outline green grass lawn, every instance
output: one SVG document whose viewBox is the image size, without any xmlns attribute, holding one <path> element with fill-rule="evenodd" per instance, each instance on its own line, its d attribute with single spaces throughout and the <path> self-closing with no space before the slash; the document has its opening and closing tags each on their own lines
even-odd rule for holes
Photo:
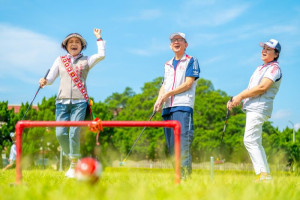
<svg viewBox="0 0 300 200">
<path fill-rule="evenodd" d="M 102 179 L 94 185 L 89 184 L 64 177 L 64 172 L 59 172 L 51 170 L 23 170 L 23 183 L 19 185 L 10 184 L 15 182 L 15 170 L 0 171 L 0 200 L 13 199 L 31 199 L 56 200 L 73 199 L 122 199 L 126 200 L 143 199 L 170 199 L 174 200 L 197 199 L 205 199 L 209 200 L 218 199 L 226 199 L 230 200 L 234 199 L 259 200 L 271 199 L 290 200 L 300 198 L 300 177 L 287 173 L 279 173 L 273 174 L 273 180 L 269 182 L 259 183 L 255 182 L 255 176 L 253 172 L 232 172 L 216 171 L 212 180 L 209 171 L 194 170 L 192 177 L 193 178 L 183 182 L 179 185 L 174 184 L 174 170 L 149 169 L 111 168 L 106 168 L 102 175 Z"/>
</svg>

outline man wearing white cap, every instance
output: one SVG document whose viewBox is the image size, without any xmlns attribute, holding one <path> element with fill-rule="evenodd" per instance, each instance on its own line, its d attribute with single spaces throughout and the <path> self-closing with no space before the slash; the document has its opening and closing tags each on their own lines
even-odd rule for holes
<svg viewBox="0 0 300 200">
<path fill-rule="evenodd" d="M 52 84 L 59 75 L 60 79 L 60 85 L 56 100 L 56 121 L 81 121 L 85 119 L 86 111 L 89 101 L 86 84 L 87 76 L 89 72 L 97 63 L 105 58 L 105 41 L 102 40 L 101 34 L 101 30 L 97 28 L 94 29 L 94 34 L 97 39 L 98 52 L 91 56 L 85 56 L 80 52 L 87 47 L 87 41 L 78 33 L 72 33 L 66 36 L 61 45 L 62 48 L 67 51 L 67 55 L 57 57 L 57 58 L 52 66 L 48 75 L 46 78 L 41 78 L 39 82 L 41 87 Z M 67 127 L 56 127 L 56 136 L 61 146 L 64 153 L 68 155 L 71 161 L 70 167 L 65 176 L 71 178 L 75 178 L 75 167 L 80 156 L 80 127 L 69 127 L 69 131 Z"/>
<path fill-rule="evenodd" d="M 15 133 L 13 132 L 11 132 L 10 135 L 11 138 L 13 143 L 10 150 L 9 160 L 8 158 L 9 163 L 4 169 L 3 167 L 3 171 L 4 171 L 15 166 L 16 156 L 16 140 Z"/>
<path fill-rule="evenodd" d="M 269 41 L 258 44 L 263 48 L 261 54 L 261 58 L 264 63 L 263 65 L 257 67 L 251 78 L 247 89 L 243 91 L 232 99 L 232 102 L 228 101 L 227 106 L 230 110 L 240 104 L 243 99 L 243 109 L 246 113 L 246 122 L 244 138 L 244 144 L 249 154 L 253 164 L 255 172 L 258 176 L 258 181 L 262 181 L 271 180 L 270 171 L 265 152 L 262 143 L 262 124 L 271 117 L 274 99 L 279 89 L 282 76 L 281 68 L 280 70 L 278 60 L 281 50 L 281 46 L 278 41 L 274 39 L 270 39 Z"/>
<path fill-rule="evenodd" d="M 200 71 L 199 65 L 197 59 L 186 54 L 185 51 L 188 45 L 185 34 L 180 32 L 177 32 L 170 35 L 170 40 L 171 42 L 170 47 L 173 51 L 175 55 L 173 58 L 165 63 L 164 77 L 162 86 L 161 86 L 157 100 L 154 106 L 154 111 L 159 111 L 163 104 L 163 109 L 162 114 L 163 120 L 178 120 L 181 124 L 181 173 L 183 178 L 185 178 L 192 173 L 192 161 L 191 146 L 193 139 L 194 126 L 193 123 L 193 110 L 195 98 L 195 90 Z M 174 136 L 173 129 L 168 128 L 164 128 L 164 131 L 167 145 L 170 155 L 174 155 Z"/>
</svg>

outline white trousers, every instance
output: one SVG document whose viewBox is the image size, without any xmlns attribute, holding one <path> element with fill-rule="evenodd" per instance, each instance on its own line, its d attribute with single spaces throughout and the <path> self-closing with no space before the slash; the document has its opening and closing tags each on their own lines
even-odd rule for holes
<svg viewBox="0 0 300 200">
<path fill-rule="evenodd" d="M 254 112 L 247 112 L 246 115 L 246 122 L 244 138 L 244 144 L 250 156 L 256 174 L 260 174 L 261 172 L 265 172 L 270 173 L 270 171 L 266 156 L 264 149 L 262 145 L 262 126 L 264 122 L 268 120 L 269 117 L 266 116 L 262 114 Z"/>
</svg>

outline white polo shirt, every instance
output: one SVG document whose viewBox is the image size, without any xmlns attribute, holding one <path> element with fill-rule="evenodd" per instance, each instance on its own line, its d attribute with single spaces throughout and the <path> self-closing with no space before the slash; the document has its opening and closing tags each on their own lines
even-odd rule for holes
<svg viewBox="0 0 300 200">
<path fill-rule="evenodd" d="M 243 108 L 243 110 L 261 113 L 262 114 L 271 117 L 272 112 L 273 108 L 273 102 L 276 95 L 279 89 L 281 82 L 282 75 L 281 70 L 279 67 L 279 63 L 276 61 L 272 61 L 272 62 L 262 65 L 258 67 L 257 68 L 251 77 L 248 87 L 248 90 L 256 86 L 258 86 L 263 78 L 267 78 L 273 81 L 273 83 L 269 89 L 263 94 L 253 97 L 244 99 Z"/>
</svg>

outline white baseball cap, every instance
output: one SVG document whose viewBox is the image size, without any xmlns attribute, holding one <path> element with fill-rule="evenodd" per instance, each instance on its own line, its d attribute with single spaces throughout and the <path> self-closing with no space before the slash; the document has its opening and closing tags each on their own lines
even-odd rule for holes
<svg viewBox="0 0 300 200">
<path fill-rule="evenodd" d="M 261 42 L 258 44 L 262 47 L 264 47 L 264 45 L 266 45 L 277 50 L 278 50 L 279 54 L 281 50 L 281 46 L 278 41 L 274 39 L 270 39 L 269 41 L 265 42 Z"/>
<path fill-rule="evenodd" d="M 186 35 L 184 33 L 180 32 L 174 32 L 176 33 L 172 33 L 169 38 L 170 38 L 171 41 L 173 38 L 173 37 L 177 36 L 177 35 L 182 37 L 182 38 L 186 40 Z"/>
</svg>

